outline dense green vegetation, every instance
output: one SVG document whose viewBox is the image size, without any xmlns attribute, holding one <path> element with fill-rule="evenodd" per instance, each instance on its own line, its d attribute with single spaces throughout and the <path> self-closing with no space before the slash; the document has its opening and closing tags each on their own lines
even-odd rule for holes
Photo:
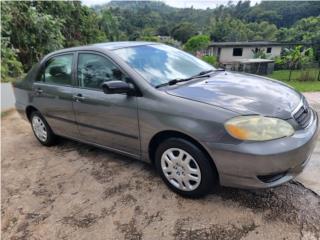
<svg viewBox="0 0 320 240">
<path fill-rule="evenodd" d="M 91 8 L 84 6 L 78 1 L 56 1 L 52 2 L 46 1 L 33 1 L 27 2 L 19 1 L 1 1 L 1 19 L 2 23 L 1 34 L 1 78 L 15 77 L 28 70 L 32 65 L 46 54 L 56 49 L 99 42 L 125 40 L 161 41 L 176 46 L 182 46 L 187 50 L 194 53 L 210 41 L 276 40 L 281 41 L 316 43 L 320 41 L 320 2 L 310 1 L 300 2 L 265 2 L 252 6 L 246 1 L 205 10 L 190 8 L 181 9 L 168 6 L 161 2 L 148 2 L 116 1 Z"/>
<path fill-rule="evenodd" d="M 94 7 L 99 12 L 108 9 L 116 18 L 119 23 L 120 31 L 130 39 L 134 40 L 146 34 L 165 35 L 169 35 L 178 40 L 184 43 L 193 35 L 200 33 L 210 35 L 211 40 L 220 41 L 264 40 L 293 41 L 319 41 L 320 27 L 319 21 L 320 7 L 320 2 L 286 2 L 266 2 L 250 7 L 249 1 L 238 2 L 236 5 L 231 4 L 213 9 L 208 9 L 204 10 L 191 8 L 181 9 L 171 7 L 159 2 L 134 2 L 114 1 L 105 5 Z M 299 22 L 300 19 L 313 17 Z"/>
<path fill-rule="evenodd" d="M 184 46 L 184 49 L 190 52 L 193 52 L 205 49 L 208 45 L 210 43 L 210 39 L 209 36 L 205 35 L 195 35 L 197 36 L 190 37 Z"/>
</svg>

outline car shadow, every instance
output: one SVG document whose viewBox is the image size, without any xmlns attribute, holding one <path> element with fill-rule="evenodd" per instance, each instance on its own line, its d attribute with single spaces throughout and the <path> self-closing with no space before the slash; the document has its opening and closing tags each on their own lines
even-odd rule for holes
<svg viewBox="0 0 320 240">
<path fill-rule="evenodd" d="M 213 204 L 217 201 L 220 200 L 227 205 L 233 206 L 235 205 L 249 210 L 253 212 L 262 214 L 264 219 L 268 221 L 280 221 L 299 225 L 311 231 L 319 231 L 320 221 L 320 197 L 316 194 L 299 183 L 294 181 L 291 181 L 275 188 L 252 190 L 239 189 L 227 187 L 218 186 L 207 196 L 201 199 L 189 200 L 192 201 L 203 201 L 207 204 Z M 134 175 L 138 178 L 143 177 L 143 181 L 148 181 L 144 183 L 150 185 L 156 191 L 158 191 L 158 184 L 163 184 L 153 165 L 127 157 L 122 155 L 64 138 L 61 138 L 57 147 L 63 151 L 77 151 L 79 155 L 86 157 L 94 164 L 98 164 L 99 170 L 95 177 L 98 181 L 105 182 L 109 180 L 105 177 L 110 177 L 110 160 L 113 164 L 112 166 L 113 172 L 116 167 L 121 167 L 121 172 L 127 168 L 131 170 L 135 168 L 140 171 L 138 175 Z M 184 200 L 185 199 L 168 190 L 168 193 L 172 193 L 178 199 Z"/>
</svg>

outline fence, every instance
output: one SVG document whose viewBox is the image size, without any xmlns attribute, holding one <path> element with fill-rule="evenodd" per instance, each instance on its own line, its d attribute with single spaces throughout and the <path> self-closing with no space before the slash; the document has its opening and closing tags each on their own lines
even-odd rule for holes
<svg viewBox="0 0 320 240">
<path fill-rule="evenodd" d="M 13 88 L 11 83 L 1 83 L 1 112 L 3 112 L 11 109 L 15 107 L 15 99 L 13 91 Z"/>
</svg>

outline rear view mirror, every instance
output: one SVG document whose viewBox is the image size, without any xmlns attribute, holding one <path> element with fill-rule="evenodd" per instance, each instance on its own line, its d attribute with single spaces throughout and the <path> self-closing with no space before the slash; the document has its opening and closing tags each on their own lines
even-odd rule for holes
<svg viewBox="0 0 320 240">
<path fill-rule="evenodd" d="M 133 85 L 123 81 L 119 81 L 115 80 L 116 81 L 112 81 L 104 82 L 102 85 L 103 92 L 106 94 L 120 94 L 122 93 L 131 94 L 135 92 L 134 86 Z"/>
</svg>

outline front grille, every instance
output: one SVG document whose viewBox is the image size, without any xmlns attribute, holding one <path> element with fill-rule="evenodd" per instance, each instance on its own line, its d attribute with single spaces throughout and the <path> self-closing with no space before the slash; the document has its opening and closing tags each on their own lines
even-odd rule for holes
<svg viewBox="0 0 320 240">
<path fill-rule="evenodd" d="M 312 113 L 312 111 L 306 102 L 304 100 L 304 103 L 299 109 L 293 116 L 296 121 L 300 126 L 304 128 L 308 126 L 310 122 Z"/>
</svg>

